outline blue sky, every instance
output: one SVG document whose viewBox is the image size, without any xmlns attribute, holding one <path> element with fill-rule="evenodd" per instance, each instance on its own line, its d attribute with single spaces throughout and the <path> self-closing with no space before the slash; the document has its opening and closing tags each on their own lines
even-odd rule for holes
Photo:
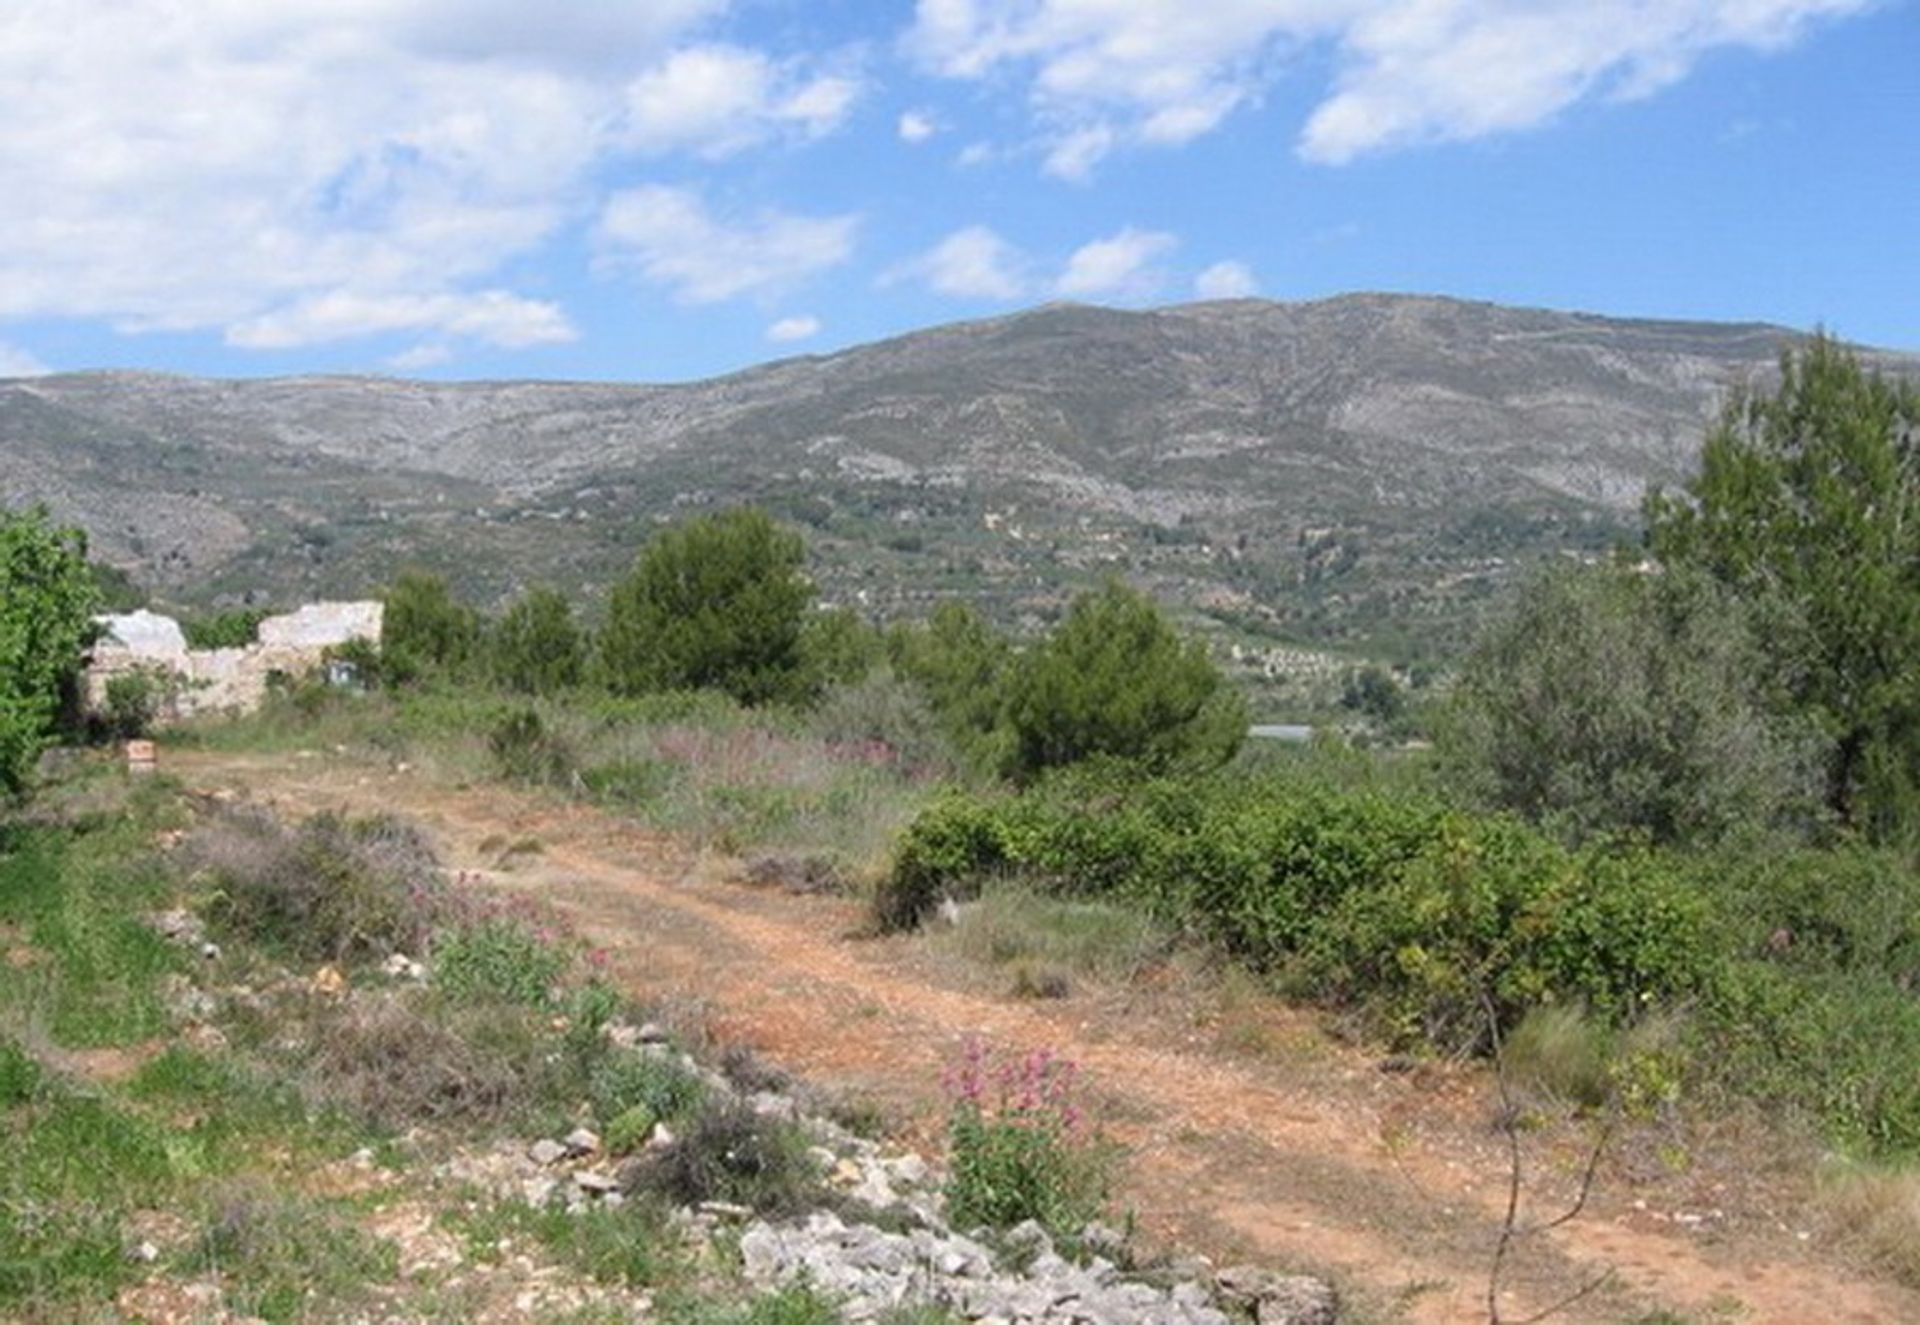
<svg viewBox="0 0 1920 1325">
<path fill-rule="evenodd" d="M 1354 290 L 1416 291 L 1617 314 L 1823 324 L 1855 340 L 1920 351 L 1920 7 L 1910 0 L 548 0 L 11 0 L 0 20 L 0 374 L 114 366 L 226 375 L 371 371 L 434 377 L 681 379 L 1063 298 L 1133 307 L 1244 294 L 1295 300 Z"/>
</svg>

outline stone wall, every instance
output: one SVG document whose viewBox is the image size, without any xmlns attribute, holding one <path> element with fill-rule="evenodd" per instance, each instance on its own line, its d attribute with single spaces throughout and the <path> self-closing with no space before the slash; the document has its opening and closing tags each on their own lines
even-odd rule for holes
<svg viewBox="0 0 1920 1325">
<path fill-rule="evenodd" d="M 260 622 L 257 642 L 244 648 L 190 650 L 177 621 L 147 611 L 96 618 L 104 633 L 93 650 L 83 678 L 83 694 L 89 711 L 104 712 L 108 682 L 117 676 L 144 670 L 164 672 L 177 680 L 177 692 L 162 718 L 178 719 L 206 713 L 245 713 L 260 706 L 273 675 L 301 676 L 324 666 L 328 649 L 359 639 L 377 645 L 381 638 L 383 605 L 377 601 L 315 603 Z"/>
</svg>

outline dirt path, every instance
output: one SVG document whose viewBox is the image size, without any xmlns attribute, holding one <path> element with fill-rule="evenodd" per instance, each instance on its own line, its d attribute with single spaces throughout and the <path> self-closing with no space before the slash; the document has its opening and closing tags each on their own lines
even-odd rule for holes
<svg viewBox="0 0 1920 1325">
<path fill-rule="evenodd" d="M 884 1100 L 929 1141 L 938 1133 L 940 1071 L 971 1035 L 1008 1048 L 1052 1047 L 1079 1062 L 1109 1129 L 1128 1147 L 1126 1196 L 1150 1237 L 1186 1248 L 1332 1273 L 1375 1315 L 1431 1323 L 1485 1321 L 1486 1260 L 1497 1230 L 1506 1174 L 1476 1090 L 1456 1079 L 1389 1075 L 1300 1028 L 1310 1051 L 1257 1058 L 1221 1052 L 1216 1037 L 1148 996 L 1086 994 L 1055 1002 L 1015 1001 L 979 987 L 916 938 L 856 938 L 859 915 L 847 903 L 743 887 L 668 841 L 589 810 L 557 806 L 495 787 L 454 791 L 415 776 L 319 757 L 190 754 L 173 758 L 172 768 L 197 787 L 225 786 L 300 814 L 325 809 L 404 813 L 432 831 L 449 864 L 557 907 L 588 940 L 605 948 L 614 975 L 642 995 L 700 1001 L 719 1033 L 748 1042 L 802 1077 Z M 1624 1322 L 1662 1307 L 1693 1319 L 1794 1324 L 1920 1321 L 1920 1297 L 1821 1262 L 1784 1216 L 1771 1224 L 1745 1213 L 1730 1220 L 1675 1198 L 1711 1201 L 1712 1191 L 1659 1190 L 1654 1201 L 1604 1191 L 1583 1217 L 1522 1247 L 1502 1311 L 1518 1319 L 1607 1274 L 1609 1282 L 1556 1319 Z M 1546 1193 L 1567 1191 L 1579 1158 L 1570 1143 L 1540 1158 L 1538 1186 Z M 541 847 L 507 873 L 494 869 L 502 844 L 532 837 Z"/>
</svg>

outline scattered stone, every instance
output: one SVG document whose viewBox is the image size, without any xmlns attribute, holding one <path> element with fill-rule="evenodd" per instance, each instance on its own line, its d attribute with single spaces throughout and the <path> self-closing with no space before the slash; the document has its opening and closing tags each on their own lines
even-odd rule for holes
<svg viewBox="0 0 1920 1325">
<path fill-rule="evenodd" d="M 702 1201 L 697 1208 L 698 1213 L 725 1219 L 749 1219 L 754 1213 L 752 1207 L 736 1203 L 716 1200 Z"/>
<path fill-rule="evenodd" d="M 614 1047 L 622 1049 L 633 1049 L 639 1042 L 639 1028 L 623 1021 L 611 1021 L 602 1026 L 602 1034 Z"/>
<path fill-rule="evenodd" d="M 1229 1325 L 1228 1317 L 1211 1303 L 1205 1288 L 1187 1282 L 1165 1292 L 1151 1284 L 1123 1279 L 1111 1263 L 1098 1259 L 1079 1267 L 1045 1249 L 1022 1272 L 997 1269 L 991 1253 L 978 1242 L 942 1229 L 923 1228 L 908 1234 L 844 1221 L 829 1212 L 817 1212 L 799 1225 L 780 1226 L 757 1220 L 742 1231 L 738 1244 L 743 1270 L 749 1281 L 762 1289 L 802 1281 L 841 1300 L 845 1319 L 865 1322 L 910 1302 L 941 1308 L 974 1321 L 1026 1322 L 1035 1325 Z M 1022 1234 L 1024 1244 L 1037 1247 L 1046 1234 L 1036 1226 Z"/>
<path fill-rule="evenodd" d="M 548 1138 L 544 1138 L 533 1143 L 527 1150 L 528 1157 L 537 1164 L 545 1166 L 554 1164 L 567 1157 L 569 1152 L 566 1145 Z"/>
<path fill-rule="evenodd" d="M 589 1128 L 580 1127 L 568 1134 L 563 1141 L 566 1154 L 570 1157 L 583 1157 L 597 1153 L 601 1148 L 602 1142 L 600 1136 Z"/>
<path fill-rule="evenodd" d="M 650 1150 L 658 1150 L 671 1147 L 678 1137 L 665 1122 L 655 1124 L 645 1147 Z"/>
<path fill-rule="evenodd" d="M 665 1028 L 654 1022 L 643 1023 L 636 1031 L 636 1039 L 639 1044 L 665 1044 L 669 1042 L 670 1036 Z"/>
<path fill-rule="evenodd" d="M 1253 1309 L 1256 1325 L 1334 1325 L 1338 1316 L 1337 1297 L 1331 1285 L 1313 1277 L 1284 1275 L 1258 1267 L 1241 1265 L 1221 1270 L 1216 1277 L 1223 1300 Z"/>
<path fill-rule="evenodd" d="M 527 1179 L 523 1182 L 521 1192 L 527 1204 L 536 1208 L 543 1208 L 548 1204 L 559 1184 L 551 1177 L 541 1176 Z"/>
<path fill-rule="evenodd" d="M 216 943 L 209 940 L 201 943 L 199 947 L 200 954 L 203 959 L 209 961 L 218 961 L 222 955 L 222 948 Z"/>
<path fill-rule="evenodd" d="M 311 987 L 315 993 L 330 997 L 339 996 L 346 988 L 346 978 L 336 966 L 328 965 L 320 968 L 311 979 Z"/>
<path fill-rule="evenodd" d="M 1124 1233 L 1098 1221 L 1087 1223 L 1081 1231 L 1079 1240 L 1082 1246 L 1090 1253 L 1109 1256 L 1118 1256 L 1126 1250 L 1127 1239 Z"/>
<path fill-rule="evenodd" d="M 159 1248 L 152 1241 L 142 1240 L 127 1249 L 127 1258 L 136 1263 L 151 1263 L 157 1260 L 160 1254 Z"/>
<path fill-rule="evenodd" d="M 929 1169 L 924 1159 L 916 1154 L 910 1153 L 884 1161 L 884 1170 L 888 1178 L 895 1183 L 909 1187 L 917 1187 L 925 1184 L 929 1177 Z"/>
<path fill-rule="evenodd" d="M 582 1191 L 591 1194 L 603 1194 L 617 1191 L 619 1186 L 618 1181 L 612 1176 L 603 1172 L 590 1170 L 577 1170 L 573 1176 L 575 1186 Z"/>
<path fill-rule="evenodd" d="M 153 913 L 147 917 L 147 924 L 162 937 L 181 946 L 197 947 L 206 941 L 205 923 L 191 912 L 183 909 L 174 909 Z"/>
<path fill-rule="evenodd" d="M 396 952 L 388 956 L 382 966 L 383 973 L 392 978 L 423 982 L 427 976 L 427 970 L 423 964 L 405 954 Z"/>
</svg>

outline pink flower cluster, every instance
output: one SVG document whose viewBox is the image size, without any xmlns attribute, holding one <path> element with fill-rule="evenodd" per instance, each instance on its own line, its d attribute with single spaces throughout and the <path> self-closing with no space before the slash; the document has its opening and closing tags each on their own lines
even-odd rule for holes
<svg viewBox="0 0 1920 1325">
<path fill-rule="evenodd" d="M 943 1085 L 955 1106 L 973 1109 L 983 1117 L 1006 1123 L 1058 1126 L 1066 1134 L 1077 1134 L 1085 1117 L 1074 1099 L 1078 1066 L 1049 1048 L 1038 1048 L 1023 1054 L 994 1055 L 977 1036 L 969 1038 L 960 1058 L 943 1073 Z"/>
</svg>

